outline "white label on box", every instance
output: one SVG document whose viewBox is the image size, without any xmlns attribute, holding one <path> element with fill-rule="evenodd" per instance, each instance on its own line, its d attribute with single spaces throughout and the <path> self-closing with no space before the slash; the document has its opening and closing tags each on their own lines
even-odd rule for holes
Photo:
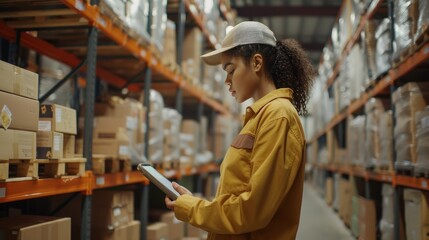
<svg viewBox="0 0 429 240">
<path fill-rule="evenodd" d="M 131 155 L 129 154 L 129 150 L 128 146 L 122 145 L 120 145 L 119 148 L 119 155 Z"/>
<path fill-rule="evenodd" d="M 52 127 L 51 129 L 51 121 L 39 121 L 38 127 L 38 131 L 51 131 Z"/>
<path fill-rule="evenodd" d="M 60 108 L 56 108 L 55 114 L 56 122 L 58 123 L 62 122 L 62 109 Z"/>
<path fill-rule="evenodd" d="M 137 129 L 137 125 L 138 121 L 136 117 L 130 117 L 128 116 L 126 120 L 126 127 L 129 129 L 133 130 Z"/>
<path fill-rule="evenodd" d="M 96 180 L 96 185 L 104 185 L 105 183 L 105 178 L 103 177 L 97 177 Z"/>
<path fill-rule="evenodd" d="M 427 47 L 423 50 L 425 51 L 423 52 L 425 55 L 429 53 L 429 47 Z"/>
<path fill-rule="evenodd" d="M 6 197 L 6 188 L 0 188 L 0 198 L 2 198 Z"/>
<path fill-rule="evenodd" d="M 18 147 L 18 157 L 21 158 L 31 158 L 35 157 L 34 154 L 34 150 L 32 146 L 30 145 L 23 144 L 19 144 Z"/>
<path fill-rule="evenodd" d="M 121 215 L 121 211 L 120 207 L 115 207 L 113 210 L 113 215 L 116 217 Z"/>
<path fill-rule="evenodd" d="M 61 136 L 59 135 L 54 135 L 54 139 L 53 148 L 54 151 L 58 151 L 60 150 L 61 140 Z"/>
<path fill-rule="evenodd" d="M 0 123 L 3 128 L 7 130 L 9 127 L 12 121 L 12 114 L 10 110 L 7 106 L 8 105 L 4 105 L 2 110 L 0 114 Z"/>
<path fill-rule="evenodd" d="M 130 178 L 129 174 L 127 174 L 129 173 L 125 174 L 125 182 L 128 182 Z"/>
<path fill-rule="evenodd" d="M 140 53 L 140 57 L 141 55 L 144 59 L 146 57 L 147 53 L 145 50 L 141 50 Z"/>
</svg>

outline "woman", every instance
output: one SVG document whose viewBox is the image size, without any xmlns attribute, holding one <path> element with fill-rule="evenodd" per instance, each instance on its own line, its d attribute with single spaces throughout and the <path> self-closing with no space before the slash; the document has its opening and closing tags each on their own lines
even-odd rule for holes
<svg viewBox="0 0 429 240">
<path fill-rule="evenodd" d="M 295 239 L 299 223 L 304 176 L 305 138 L 298 114 L 305 113 L 309 90 L 312 84 L 313 71 L 310 63 L 301 47 L 294 40 L 277 41 L 272 31 L 262 23 L 248 21 L 238 24 L 226 35 L 221 48 L 202 56 L 203 60 L 210 65 L 222 64 L 223 69 L 228 73 L 225 81 L 232 95 L 240 103 L 250 98 L 254 98 L 254 103 L 246 109 L 243 128 L 231 145 L 221 165 L 219 186 L 214 201 L 207 201 L 193 196 L 189 191 L 173 182 L 173 187 L 182 195 L 175 201 L 165 198 L 167 208 L 173 209 L 177 218 L 209 232 L 209 239 L 251 239 L 282 240 Z"/>
</svg>

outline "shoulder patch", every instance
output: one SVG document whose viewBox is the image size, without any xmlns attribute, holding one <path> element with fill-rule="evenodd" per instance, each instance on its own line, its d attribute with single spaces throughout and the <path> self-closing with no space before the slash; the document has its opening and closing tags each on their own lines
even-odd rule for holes
<svg viewBox="0 0 429 240">
<path fill-rule="evenodd" d="M 232 147 L 240 149 L 249 149 L 249 150 L 253 149 L 254 142 L 255 140 L 254 136 L 253 136 L 249 134 L 241 134 L 237 136 L 236 136 L 231 145 Z"/>
</svg>

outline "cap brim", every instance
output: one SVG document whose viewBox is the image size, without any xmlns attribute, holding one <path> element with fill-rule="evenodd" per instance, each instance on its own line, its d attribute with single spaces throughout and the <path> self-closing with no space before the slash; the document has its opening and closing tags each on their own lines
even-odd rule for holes
<svg viewBox="0 0 429 240">
<path fill-rule="evenodd" d="M 205 54 L 201 56 L 201 57 L 206 64 L 211 65 L 217 65 L 221 64 L 221 54 L 235 47 L 236 46 L 230 46 L 228 47 L 220 48 L 213 51 Z"/>
</svg>

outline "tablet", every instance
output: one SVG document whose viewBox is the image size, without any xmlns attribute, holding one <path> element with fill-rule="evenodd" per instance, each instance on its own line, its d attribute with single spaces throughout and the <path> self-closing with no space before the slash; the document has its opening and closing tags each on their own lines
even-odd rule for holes
<svg viewBox="0 0 429 240">
<path fill-rule="evenodd" d="M 165 177 L 149 164 L 145 163 L 142 163 L 138 164 L 137 169 L 154 184 L 166 194 L 173 201 L 177 199 L 180 195 L 172 186 L 172 182 L 170 181 Z"/>
</svg>

